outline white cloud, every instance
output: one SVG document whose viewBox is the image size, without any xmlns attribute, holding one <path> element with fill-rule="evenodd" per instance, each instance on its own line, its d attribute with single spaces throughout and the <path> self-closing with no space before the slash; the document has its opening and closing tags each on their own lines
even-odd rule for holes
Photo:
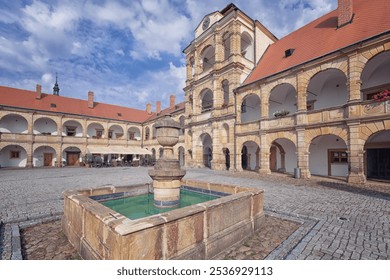
<svg viewBox="0 0 390 280">
<path fill-rule="evenodd" d="M 54 84 L 53 82 L 54 80 L 53 75 L 49 73 L 44 73 L 46 74 L 43 74 L 41 78 L 42 82 L 45 85 L 49 85 L 50 83 L 50 85 Z"/>
</svg>

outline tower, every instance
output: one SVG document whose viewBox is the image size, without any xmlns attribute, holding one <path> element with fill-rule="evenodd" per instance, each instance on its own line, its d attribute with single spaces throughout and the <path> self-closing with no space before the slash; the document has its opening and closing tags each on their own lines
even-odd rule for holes
<svg viewBox="0 0 390 280">
<path fill-rule="evenodd" d="M 188 158 L 192 159 L 189 165 L 200 167 L 208 167 L 218 170 L 227 170 L 230 166 L 230 162 L 234 162 L 234 158 L 236 153 L 233 141 L 234 135 L 236 101 L 233 90 L 240 86 L 243 81 L 249 74 L 269 45 L 276 41 L 276 37 L 257 21 L 250 18 L 233 4 L 230 4 L 223 9 L 206 15 L 195 30 L 195 38 L 183 51 L 186 56 L 186 85 L 184 89 L 186 101 L 185 113 L 187 130 L 185 135 L 186 147 L 188 147 Z"/>
<path fill-rule="evenodd" d="M 56 80 L 55 84 L 53 88 L 53 95 L 57 95 L 58 97 L 60 89 L 58 85 L 58 81 L 57 72 L 56 74 Z"/>
</svg>

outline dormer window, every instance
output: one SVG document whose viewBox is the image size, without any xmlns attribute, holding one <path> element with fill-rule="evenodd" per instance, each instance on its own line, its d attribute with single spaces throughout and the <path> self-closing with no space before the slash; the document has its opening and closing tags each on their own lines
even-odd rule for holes
<svg viewBox="0 0 390 280">
<path fill-rule="evenodd" d="M 285 51 L 285 56 L 286 58 L 292 55 L 295 50 L 296 49 L 291 48 L 286 50 Z"/>
<path fill-rule="evenodd" d="M 56 108 L 57 107 L 55 103 L 51 103 L 50 106 L 52 108 Z"/>
</svg>

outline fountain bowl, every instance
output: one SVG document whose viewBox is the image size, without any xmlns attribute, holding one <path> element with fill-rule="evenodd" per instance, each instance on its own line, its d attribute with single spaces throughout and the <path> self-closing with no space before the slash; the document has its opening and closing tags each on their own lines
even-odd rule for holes
<svg viewBox="0 0 390 280">
<path fill-rule="evenodd" d="M 83 259 L 137 260 L 152 259 L 218 259 L 218 255 L 231 246 L 248 238 L 258 230 L 264 220 L 263 201 L 263 191 L 259 189 L 202 182 L 191 180 L 181 180 L 181 185 L 190 188 L 195 188 L 205 193 L 210 192 L 223 195 L 222 197 L 206 202 L 172 210 L 167 212 L 138 219 L 132 220 L 114 211 L 97 201 L 94 197 L 108 197 L 131 196 L 146 194 L 151 191 L 151 184 L 145 184 L 121 187 L 112 186 L 64 192 L 64 214 L 62 220 L 62 227 L 64 233 Z"/>
</svg>

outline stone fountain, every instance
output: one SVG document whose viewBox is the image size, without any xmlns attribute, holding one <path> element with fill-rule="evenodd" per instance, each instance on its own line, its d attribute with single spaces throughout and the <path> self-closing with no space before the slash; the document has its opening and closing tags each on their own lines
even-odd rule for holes
<svg viewBox="0 0 390 280">
<path fill-rule="evenodd" d="M 180 206 L 180 194 L 181 180 L 187 172 L 181 170 L 179 160 L 174 157 L 173 152 L 173 147 L 179 142 L 179 132 L 181 128 L 180 124 L 174 120 L 168 115 L 155 124 L 156 132 L 156 136 L 158 143 L 163 147 L 163 156 L 157 160 L 153 170 L 149 170 L 149 176 L 153 179 L 154 197 L 154 206 L 161 208 L 172 208 Z"/>
<path fill-rule="evenodd" d="M 262 224 L 264 219 L 263 202 L 263 191 L 259 189 L 198 181 L 182 179 L 186 172 L 180 169 L 179 161 L 173 156 L 173 146 L 178 143 L 180 125 L 168 115 L 156 124 L 157 140 L 163 148 L 163 155 L 156 163 L 154 169 L 148 172 L 153 181 L 153 202 L 155 207 L 165 213 L 155 214 L 141 218 L 131 218 L 103 205 L 108 201 L 119 201 L 119 205 L 123 207 L 125 199 L 147 197 L 142 203 L 148 205 L 150 183 L 125 186 L 105 186 L 98 188 L 88 188 L 64 192 L 64 214 L 62 220 L 62 228 L 69 241 L 77 250 L 83 259 L 215 259 L 227 248 L 251 236 Z M 180 208 L 180 189 L 216 197 L 215 199 Z"/>
</svg>

